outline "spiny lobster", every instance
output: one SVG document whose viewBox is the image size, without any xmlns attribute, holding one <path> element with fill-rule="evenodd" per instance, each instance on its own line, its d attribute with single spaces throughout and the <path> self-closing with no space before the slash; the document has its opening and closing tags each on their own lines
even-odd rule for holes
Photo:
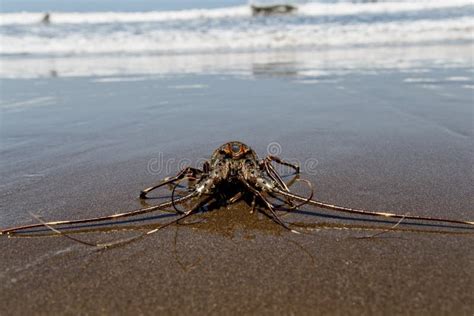
<svg viewBox="0 0 474 316">
<path fill-rule="evenodd" d="M 59 225 L 65 225 L 103 221 L 133 216 L 171 207 L 180 215 L 178 218 L 159 227 L 119 243 L 128 242 L 156 232 L 185 218 L 197 212 L 203 207 L 212 202 L 217 202 L 221 204 L 232 204 L 241 199 L 250 199 L 253 211 L 257 204 L 267 210 L 266 214 L 281 226 L 295 233 L 299 232 L 293 229 L 279 217 L 273 204 L 269 201 L 268 197 L 281 198 L 292 210 L 306 204 L 339 212 L 362 215 L 392 218 L 451 223 L 474 226 L 474 221 L 469 221 L 430 217 L 401 215 L 387 212 L 376 212 L 339 206 L 319 201 L 313 199 L 313 190 L 310 182 L 305 180 L 311 188 L 311 193 L 308 198 L 291 192 L 288 186 L 283 180 L 277 169 L 273 166 L 273 162 L 292 168 L 297 175 L 300 171 L 298 166 L 271 155 L 270 155 L 260 161 L 255 151 L 242 142 L 233 141 L 224 144 L 214 151 L 210 160 L 205 162 L 201 169 L 190 167 L 185 168 L 173 177 L 165 178 L 161 183 L 141 191 L 139 198 L 147 199 L 148 193 L 166 185 L 171 185 L 171 200 L 157 205 L 114 215 L 76 220 L 45 222 L 37 218 L 40 223 L 10 228 L 1 231 L 1 234 L 12 234 L 27 229 L 44 226 L 66 237 L 87 245 L 96 246 L 110 246 L 117 243 L 101 244 L 89 243 L 63 233 L 53 227 Z M 188 180 L 187 192 L 184 196 L 176 197 L 175 191 L 184 179 Z M 187 210 L 180 210 L 177 205 L 193 199 L 197 199 L 196 203 Z M 296 200 L 299 204 L 295 205 Z"/>
</svg>

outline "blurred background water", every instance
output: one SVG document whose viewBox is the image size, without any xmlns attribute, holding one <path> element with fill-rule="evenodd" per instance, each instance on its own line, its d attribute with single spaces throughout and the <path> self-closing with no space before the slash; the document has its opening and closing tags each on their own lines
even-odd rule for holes
<svg viewBox="0 0 474 316">
<path fill-rule="evenodd" d="M 253 16 L 247 1 L 191 0 L 172 1 L 82 0 L 71 2 L 56 0 L 2 0 L 0 19 L 0 54 L 2 61 L 0 76 L 9 78 L 46 76 L 50 74 L 66 76 L 156 73 L 235 70 L 246 71 L 250 64 L 264 60 L 273 63 L 299 62 L 301 69 L 332 68 L 345 69 L 364 68 L 367 64 L 398 68 L 413 67 L 421 63 L 472 66 L 472 57 L 474 4 L 469 0 L 370 1 L 298 1 L 289 2 L 298 4 L 298 10 L 293 14 L 269 16 Z M 46 12 L 50 12 L 49 23 L 40 23 Z"/>
</svg>

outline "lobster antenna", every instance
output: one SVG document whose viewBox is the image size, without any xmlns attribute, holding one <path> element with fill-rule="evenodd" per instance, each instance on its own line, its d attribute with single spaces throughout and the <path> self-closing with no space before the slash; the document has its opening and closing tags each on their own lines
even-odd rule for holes
<svg viewBox="0 0 474 316">
<path fill-rule="evenodd" d="M 474 226 L 474 221 L 467 221 L 450 219 L 442 218 L 430 217 L 401 215 L 387 212 L 374 211 L 370 211 L 361 209 L 357 209 L 351 208 L 335 205 L 320 201 L 305 198 L 296 194 L 283 191 L 279 189 L 275 188 L 273 191 L 286 197 L 297 200 L 302 201 L 307 201 L 307 203 L 315 206 L 340 212 L 356 214 L 391 218 L 419 220 L 441 222 L 452 223 L 468 225 Z"/>
</svg>

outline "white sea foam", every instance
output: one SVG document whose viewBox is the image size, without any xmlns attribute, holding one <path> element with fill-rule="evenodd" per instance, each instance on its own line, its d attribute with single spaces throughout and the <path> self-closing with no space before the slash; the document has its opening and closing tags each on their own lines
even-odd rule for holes
<svg viewBox="0 0 474 316">
<path fill-rule="evenodd" d="M 36 107 L 48 106 L 53 105 L 56 103 L 56 98 L 52 97 L 34 97 L 36 98 L 32 98 L 20 101 L 10 102 L 4 102 L 0 103 L 0 109 L 4 110 L 5 111 L 17 111 L 21 110 L 25 108 Z"/>
<path fill-rule="evenodd" d="M 300 11 L 301 14 L 313 16 L 353 15 L 368 14 L 388 14 L 407 12 L 422 11 L 440 9 L 444 9 L 473 6 L 473 2 L 470 0 L 439 0 L 435 1 L 431 0 L 405 1 L 404 2 L 396 1 L 383 2 L 365 3 L 349 3 L 345 2 L 333 3 L 310 3 L 303 6 Z"/>
<path fill-rule="evenodd" d="M 429 90 L 439 90 L 440 88 L 440 86 L 439 85 L 429 84 L 424 84 L 422 85 L 421 86 L 421 87 Z"/>
<path fill-rule="evenodd" d="M 1 58 L 0 77 L 29 77 L 59 75 L 66 76 L 99 74 L 105 76 L 116 76 L 121 78 L 104 78 L 104 80 L 143 80 L 119 77 L 123 75 L 128 76 L 201 71 L 229 68 L 235 73 L 240 72 L 246 75 L 248 67 L 262 56 L 288 56 L 292 54 L 309 63 L 315 63 L 319 68 L 309 67 L 307 71 L 321 70 L 319 60 L 330 62 L 330 67 L 368 69 L 393 67 L 399 69 L 407 69 L 407 65 L 418 65 L 428 63 L 472 65 L 472 50 L 474 27 L 474 5 L 471 0 L 415 0 L 417 1 L 363 3 L 335 2 L 329 3 L 309 3 L 300 6 L 298 12 L 292 15 L 271 17 L 252 17 L 248 6 L 212 9 L 153 12 L 94 12 L 76 13 L 52 12 L 50 25 L 40 25 L 41 13 L 0 13 L 0 54 Z M 304 74 L 305 69 L 298 69 L 303 77 L 312 77 Z"/>
<path fill-rule="evenodd" d="M 446 81 L 461 82 L 472 81 L 473 79 L 468 77 L 460 76 L 455 76 L 453 77 L 449 77 L 445 78 Z"/>
<path fill-rule="evenodd" d="M 431 78 L 407 78 L 403 80 L 403 81 L 407 83 L 432 83 L 436 82 L 436 80 Z"/>
<path fill-rule="evenodd" d="M 176 89 L 181 89 L 179 90 L 186 89 L 203 89 L 208 88 L 208 85 L 200 84 L 195 84 L 191 85 L 179 85 L 169 86 L 169 88 Z"/>
<path fill-rule="evenodd" d="M 322 26 L 318 24 L 288 26 L 282 29 L 279 25 L 263 26 L 257 30 L 244 28 L 232 29 L 209 29 L 204 32 L 197 30 L 152 30 L 146 33 L 136 34 L 132 32 L 76 32 L 63 35 L 51 36 L 41 36 L 30 34 L 22 36 L 4 34 L 1 39 L 3 43 L 9 43 L 0 46 L 0 54 L 9 55 L 32 54 L 74 55 L 81 54 L 149 54 L 192 53 L 236 51 L 248 51 L 278 49 L 307 48 L 324 48 L 337 47 L 395 45 L 440 43 L 442 41 L 471 41 L 474 28 L 471 17 L 448 19 L 441 21 L 419 20 L 401 23 L 393 22 L 348 25 L 330 24 Z"/>
<path fill-rule="evenodd" d="M 113 77 L 97 78 L 93 80 L 92 81 L 92 82 L 101 83 L 107 83 L 126 82 L 135 82 L 148 80 L 151 78 L 147 77 L 141 76 L 139 77 Z"/>
<path fill-rule="evenodd" d="M 40 25 L 41 15 L 36 13 L 0 13 L 0 42 L 0 55 L 61 55 L 108 54 L 161 54 L 219 52 L 235 52 L 278 49 L 289 49 L 393 45 L 405 45 L 452 41 L 473 41 L 474 23 L 474 5 L 471 0 L 455 0 L 419 1 L 411 2 L 347 3 L 310 3 L 300 6 L 297 14 L 281 17 L 252 17 L 248 6 L 215 9 L 156 12 L 104 12 L 70 13 L 52 12 L 50 25 Z"/>
</svg>

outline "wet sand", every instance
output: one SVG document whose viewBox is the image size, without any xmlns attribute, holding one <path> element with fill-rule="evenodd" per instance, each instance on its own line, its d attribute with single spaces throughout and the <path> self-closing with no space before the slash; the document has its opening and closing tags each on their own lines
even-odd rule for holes
<svg viewBox="0 0 474 316">
<path fill-rule="evenodd" d="M 470 69 L 431 69 L 411 72 L 387 71 L 369 74 L 299 76 L 297 71 L 258 66 L 253 76 L 197 75 L 133 78 L 52 78 L 2 81 L 0 196 L 0 227 L 34 222 L 28 211 L 48 220 L 106 215 L 139 208 L 138 191 L 177 171 L 180 165 L 202 161 L 220 144 L 235 139 L 250 144 L 263 158 L 269 143 L 278 142 L 281 157 L 302 162 L 304 177 L 315 183 L 316 198 L 345 206 L 387 210 L 404 214 L 473 220 L 473 81 Z M 241 203 L 228 208 L 197 215 L 192 219 L 206 221 L 167 229 L 131 244 L 101 252 L 56 236 L 42 236 L 43 232 L 15 238 L 1 238 L 0 285 L 1 314 L 174 314 L 372 314 L 471 315 L 474 309 L 474 233 L 468 229 L 403 221 L 398 230 L 370 239 L 358 239 L 378 232 L 396 223 L 308 208 L 284 219 L 301 225 L 302 235 L 291 234 Z M 80 227 L 73 236 L 91 241 L 110 241 L 132 236 L 172 219 L 155 213 L 116 225 Z M 304 194 L 302 185 L 295 189 Z"/>
</svg>

